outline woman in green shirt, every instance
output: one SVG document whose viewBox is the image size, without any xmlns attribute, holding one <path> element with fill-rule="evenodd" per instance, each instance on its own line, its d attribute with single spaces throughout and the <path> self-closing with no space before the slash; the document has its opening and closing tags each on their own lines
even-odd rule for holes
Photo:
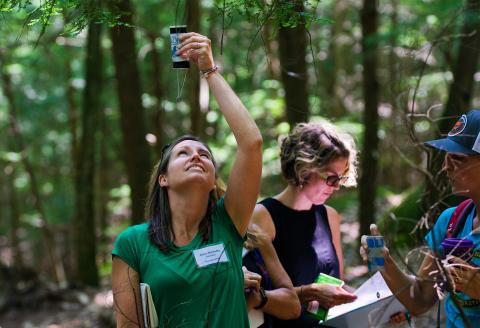
<svg viewBox="0 0 480 328">
<path fill-rule="evenodd" d="M 196 33 L 186 33 L 180 37 L 181 43 L 177 46 L 178 54 L 196 64 L 205 79 L 237 141 L 237 153 L 223 199 L 216 198 L 216 166 L 209 147 L 193 136 L 184 136 L 167 145 L 152 176 L 146 210 L 148 222 L 128 228 L 118 236 L 113 250 L 112 285 L 118 327 L 144 327 L 140 300 L 139 283 L 144 282 L 150 285 L 160 327 L 249 327 L 243 290 L 243 276 L 241 268 L 241 254 L 244 236 L 257 199 L 261 175 L 262 137 L 255 123 L 237 96 L 218 72 L 213 60 L 210 39 Z"/>
</svg>

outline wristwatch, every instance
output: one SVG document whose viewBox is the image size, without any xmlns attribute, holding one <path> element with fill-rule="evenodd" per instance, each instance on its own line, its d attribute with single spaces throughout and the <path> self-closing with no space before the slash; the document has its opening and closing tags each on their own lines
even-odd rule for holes
<svg viewBox="0 0 480 328">
<path fill-rule="evenodd" d="M 259 305 L 254 307 L 254 309 L 260 309 L 264 307 L 268 300 L 268 298 L 265 291 L 263 287 L 260 287 L 259 292 L 261 297 L 261 301 Z"/>
</svg>

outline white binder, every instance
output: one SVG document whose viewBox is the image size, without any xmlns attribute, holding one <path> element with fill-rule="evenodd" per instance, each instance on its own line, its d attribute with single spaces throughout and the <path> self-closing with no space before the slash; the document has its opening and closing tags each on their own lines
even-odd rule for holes
<svg viewBox="0 0 480 328">
<path fill-rule="evenodd" d="M 144 320 L 144 326 L 147 328 L 158 328 L 158 318 L 149 285 L 145 283 L 140 283 L 140 288 L 142 303 L 142 308 Z"/>
</svg>

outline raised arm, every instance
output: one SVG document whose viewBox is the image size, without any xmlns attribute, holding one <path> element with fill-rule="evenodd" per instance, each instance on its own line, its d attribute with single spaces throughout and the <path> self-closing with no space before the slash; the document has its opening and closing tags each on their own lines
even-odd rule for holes
<svg viewBox="0 0 480 328">
<path fill-rule="evenodd" d="M 117 328 L 144 328 L 139 283 L 139 274 L 120 258 L 114 255 L 112 263 L 112 290 L 116 315 Z"/>
<path fill-rule="evenodd" d="M 216 99 L 220 109 L 223 114 L 235 137 L 238 146 L 237 153 L 227 185 L 225 197 L 225 206 L 239 233 L 243 236 L 247 229 L 258 195 L 261 177 L 262 157 L 262 138 L 259 130 L 254 121 L 238 97 L 221 75 L 216 70 L 206 77 L 210 90 Z M 206 37 L 196 33 L 185 33 L 181 38 L 179 54 L 196 63 L 200 71 L 207 71 L 215 66 L 211 48 L 211 41 Z"/>
</svg>

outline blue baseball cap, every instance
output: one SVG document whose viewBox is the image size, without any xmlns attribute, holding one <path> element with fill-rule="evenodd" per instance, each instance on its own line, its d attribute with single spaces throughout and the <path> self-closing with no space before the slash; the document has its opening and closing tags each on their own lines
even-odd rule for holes
<svg viewBox="0 0 480 328">
<path fill-rule="evenodd" d="M 444 151 L 448 152 L 461 153 L 467 155 L 480 155 L 480 110 L 472 110 L 460 117 L 448 134 L 446 138 L 429 141 L 425 142 L 426 145 Z"/>
</svg>

